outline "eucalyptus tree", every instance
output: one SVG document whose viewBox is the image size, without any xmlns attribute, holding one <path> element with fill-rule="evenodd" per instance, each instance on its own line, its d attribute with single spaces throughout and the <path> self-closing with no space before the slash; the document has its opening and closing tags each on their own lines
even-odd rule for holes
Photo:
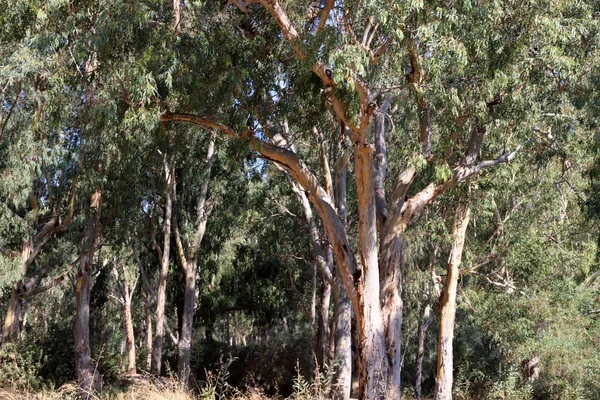
<svg viewBox="0 0 600 400">
<path fill-rule="evenodd" d="M 580 124 L 579 118 L 562 120 L 578 106 L 571 99 L 596 56 L 598 18 L 592 2 L 504 1 L 487 4 L 464 2 L 433 3 L 371 0 L 310 2 L 309 6 L 290 1 L 262 0 L 174 3 L 169 8 L 160 1 L 149 0 L 141 3 L 89 1 L 77 3 L 22 1 L 3 18 L 2 52 L 14 55 L 10 65 L 37 68 L 27 75 L 30 82 L 48 85 L 55 98 L 68 97 L 67 105 L 86 111 L 69 113 L 77 122 L 62 125 L 80 130 L 85 176 L 80 186 L 84 197 L 95 194 L 91 209 L 85 204 L 88 226 L 80 251 L 81 283 L 87 285 L 101 220 L 112 221 L 111 207 L 101 208 L 99 199 L 111 195 L 108 177 L 120 154 L 134 154 L 140 142 L 182 135 L 175 123 L 195 124 L 211 134 L 216 131 L 251 150 L 253 155 L 278 165 L 291 176 L 294 187 L 310 201 L 328 239 L 322 254 L 333 253 L 333 262 L 319 263 L 325 276 L 332 264 L 357 321 L 361 398 L 399 397 L 401 391 L 404 237 L 410 223 L 423 223 L 416 217 L 438 197 L 489 168 L 513 161 L 523 147 L 555 146 Z M 155 183 L 164 189 L 163 247 L 155 246 L 161 259 L 161 287 L 165 284 L 169 262 L 176 149 L 158 146 L 164 155 Z M 321 130 L 333 154 L 320 168 L 355 177 L 349 191 L 356 194 L 356 204 L 344 205 L 345 191 L 332 190 L 331 179 L 319 177 L 315 143 L 308 140 L 315 126 Z M 2 109 L 3 122 L 19 115 L 20 79 L 2 85 L 10 99 Z M 154 370 L 159 373 L 163 322 L 157 317 Z M 20 65 L 11 48 L 34 49 Z M 336 170 L 335 162 L 353 154 L 353 164 Z M 166 294 L 159 288 L 156 314 L 161 314 Z M 55 102 L 42 110 L 64 116 Z M 33 124 L 43 108 L 28 110 Z M 135 148 L 114 146 L 125 141 Z M 52 66 L 39 68 L 39 59 Z M 85 311 L 85 298 L 77 309 Z M 345 187 L 345 177 L 335 187 Z"/>
<path fill-rule="evenodd" d="M 209 183 L 215 156 L 215 135 L 210 138 L 205 158 L 184 155 L 181 165 L 186 167 L 180 169 L 181 189 L 178 196 L 176 189 L 177 185 L 174 181 L 172 190 L 176 208 L 172 218 L 172 223 L 178 259 L 184 272 L 185 281 L 184 286 L 184 301 L 182 313 L 181 329 L 178 340 L 178 374 L 185 382 L 189 381 L 194 318 L 196 309 L 197 295 L 197 288 L 196 283 L 198 271 L 198 259 L 208 220 L 214 206 L 214 199 L 209 199 Z M 190 205 L 190 197 L 195 197 L 195 204 Z M 199 165 L 194 162 L 199 158 L 203 161 Z M 199 178 L 201 182 L 195 182 L 195 178 Z M 203 171 L 198 176 L 197 171 Z M 181 218 L 176 218 L 179 212 Z M 195 188 L 200 188 L 196 192 Z M 194 196 L 190 192 L 195 192 Z"/>
<path fill-rule="evenodd" d="M 403 238 L 406 227 L 429 204 L 442 194 L 484 170 L 513 160 L 518 150 L 532 142 L 532 138 L 548 121 L 549 116 L 569 106 L 565 89 L 570 81 L 578 78 L 573 48 L 581 55 L 587 55 L 579 39 L 586 36 L 592 9 L 590 4 L 513 3 L 509 2 L 475 6 L 470 3 L 435 5 L 372 2 L 364 3 L 344 2 L 333 8 L 327 1 L 317 14 L 321 23 L 306 21 L 306 10 L 290 3 L 263 0 L 259 1 L 230 1 L 254 21 L 254 30 L 267 29 L 263 25 L 275 23 L 297 64 L 281 63 L 283 85 L 275 87 L 258 72 L 264 65 L 256 66 L 249 85 L 250 93 L 262 93 L 258 84 L 265 82 L 277 104 L 307 95 L 309 88 L 302 89 L 300 75 L 318 77 L 323 91 L 314 93 L 313 100 L 328 104 L 343 137 L 348 137 L 354 153 L 354 172 L 358 203 L 358 247 L 354 248 L 335 208 L 334 201 L 300 157 L 288 147 L 262 139 L 268 127 L 243 97 L 235 98 L 242 106 L 242 117 L 253 122 L 245 129 L 229 123 L 231 116 L 217 112 L 208 117 L 205 109 L 173 104 L 167 101 L 160 120 L 193 124 L 247 141 L 252 149 L 266 159 L 282 165 L 304 189 L 322 221 L 335 255 L 340 275 L 358 321 L 361 397 L 374 398 L 400 395 L 402 301 L 401 297 Z M 418 134 L 413 137 L 377 136 L 373 148 L 370 127 L 372 119 L 389 93 L 395 94 L 396 111 L 392 119 Z M 374 159 L 386 161 L 381 155 L 392 152 L 399 158 L 398 175 L 395 185 L 388 182 L 386 168 L 374 166 Z M 389 199 L 384 195 L 388 186 L 393 187 Z M 239 39 L 247 43 L 243 32 Z M 414 180 L 422 187 L 412 186 Z"/>
</svg>

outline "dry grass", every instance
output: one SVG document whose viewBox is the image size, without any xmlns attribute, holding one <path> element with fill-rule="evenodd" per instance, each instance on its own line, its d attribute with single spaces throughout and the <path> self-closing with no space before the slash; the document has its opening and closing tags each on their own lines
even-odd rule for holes
<svg viewBox="0 0 600 400">
<path fill-rule="evenodd" d="M 16 390 L 18 389 L 6 389 L 0 388 L 0 399 L 3 400 L 65 400 L 74 398 L 77 388 L 75 385 L 67 384 L 54 391 L 46 391 L 36 392 L 32 390 L 24 389 Z"/>
</svg>

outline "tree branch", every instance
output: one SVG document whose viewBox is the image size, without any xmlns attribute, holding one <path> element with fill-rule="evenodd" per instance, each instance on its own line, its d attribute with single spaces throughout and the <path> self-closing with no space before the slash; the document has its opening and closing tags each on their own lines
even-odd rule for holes
<svg viewBox="0 0 600 400">
<path fill-rule="evenodd" d="M 292 151 L 263 141 L 254 136 L 245 136 L 249 140 L 251 148 L 267 160 L 278 163 L 285 167 L 304 190 L 307 196 L 315 206 L 325 228 L 328 237 L 333 246 L 336 256 L 338 260 L 343 281 L 349 296 L 357 313 L 359 309 L 353 275 L 356 271 L 353 255 L 342 223 L 333 205 L 330 197 L 320 185 L 318 180 L 299 157 Z M 217 130 L 233 137 L 240 137 L 232 128 L 209 118 L 187 114 L 181 114 L 167 113 L 161 117 L 161 121 L 185 122 L 194 124 L 209 130 Z"/>
</svg>

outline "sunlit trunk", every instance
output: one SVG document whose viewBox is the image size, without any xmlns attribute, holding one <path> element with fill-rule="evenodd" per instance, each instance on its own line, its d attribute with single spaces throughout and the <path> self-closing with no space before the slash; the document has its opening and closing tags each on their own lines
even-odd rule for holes
<svg viewBox="0 0 600 400">
<path fill-rule="evenodd" d="M 438 343 L 438 353 L 435 392 L 435 400 L 448 400 L 452 399 L 453 370 L 453 341 L 456 306 L 456 298 L 457 286 L 459 275 L 459 268 L 461 261 L 464 244 L 466 229 L 468 225 L 470 217 L 470 208 L 461 205 L 457 211 L 453 229 L 453 245 L 451 251 L 445 280 L 440 302 L 440 321 Z"/>
<path fill-rule="evenodd" d="M 335 384 L 334 399 L 339 400 L 346 400 L 350 399 L 352 379 L 352 353 L 351 349 L 352 343 L 351 329 L 352 315 L 352 310 L 350 300 L 340 281 L 336 281 L 337 289 L 335 299 L 336 305 L 335 318 L 336 316 L 335 329 L 335 354 L 334 365 L 336 365 L 334 380 Z"/>
<path fill-rule="evenodd" d="M 358 348 L 360 361 L 359 365 L 360 399 L 383 399 L 386 393 L 390 371 L 390 366 L 387 352 L 386 335 L 380 302 L 380 284 L 376 219 L 376 211 L 373 160 L 371 148 L 365 144 L 358 143 L 355 147 L 355 176 L 358 199 L 359 227 L 359 250 L 362 270 L 359 269 L 355 278 L 359 307 L 356 317 L 359 340 Z"/>
<path fill-rule="evenodd" d="M 131 305 L 132 299 L 130 291 L 131 291 L 124 266 L 123 269 L 124 282 L 123 286 L 124 290 L 123 303 L 124 328 L 126 341 L 127 355 L 127 374 L 137 374 L 136 359 L 135 339 Z"/>
</svg>

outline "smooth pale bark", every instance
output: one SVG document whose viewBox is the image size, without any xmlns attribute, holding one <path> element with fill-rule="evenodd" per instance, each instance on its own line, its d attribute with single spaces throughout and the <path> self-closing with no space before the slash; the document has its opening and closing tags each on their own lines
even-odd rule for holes
<svg viewBox="0 0 600 400">
<path fill-rule="evenodd" d="M 355 277 L 355 282 L 357 286 L 359 309 L 356 316 L 359 336 L 359 373 L 361 385 L 359 398 L 378 399 L 383 399 L 387 393 L 388 379 L 390 371 L 382 312 L 380 305 L 380 285 L 376 217 L 375 189 L 374 185 L 372 149 L 366 144 L 358 142 L 355 146 L 355 179 L 357 188 L 359 221 L 359 251 L 363 270 L 360 276 Z"/>
<path fill-rule="evenodd" d="M 101 390 L 102 383 L 101 376 L 91 358 L 91 352 L 89 336 L 90 304 L 90 291 L 91 287 L 90 276 L 95 249 L 100 227 L 99 222 L 101 210 L 101 202 L 102 192 L 98 188 L 92 197 L 90 206 L 93 210 L 88 217 L 82 239 L 82 252 L 79 259 L 75 289 L 76 295 L 76 309 L 74 325 L 74 348 L 77 380 L 79 388 L 78 393 L 79 398 L 88 398 Z"/>
<path fill-rule="evenodd" d="M 331 284 L 324 280 L 321 299 L 320 310 L 320 314 L 317 332 L 317 341 L 316 350 L 317 362 L 320 368 L 329 363 L 328 357 L 329 353 L 328 343 L 329 333 L 329 311 L 331 295 Z"/>
<path fill-rule="evenodd" d="M 152 361 L 153 337 L 152 319 L 151 304 L 150 296 L 146 293 L 144 297 L 146 316 L 145 320 L 146 322 L 146 368 L 148 371 L 151 369 Z"/>
<path fill-rule="evenodd" d="M 377 222 L 379 229 L 387 217 L 388 213 L 385 189 L 385 183 L 387 176 L 387 156 L 386 133 L 386 126 L 385 121 L 391 101 L 391 97 L 387 96 L 382 102 L 381 109 L 375 114 L 374 121 L 374 159 L 373 163 L 374 167 L 374 181 L 377 212 Z"/>
<path fill-rule="evenodd" d="M 352 315 L 352 309 L 350 301 L 341 283 L 336 279 L 337 290 L 333 293 L 337 293 L 334 297 L 336 302 L 335 309 L 335 362 L 336 368 L 334 378 L 334 394 L 333 398 L 336 400 L 347 400 L 350 398 L 352 381 L 352 337 L 351 333 Z"/>
<path fill-rule="evenodd" d="M 169 265 L 170 241 L 171 233 L 172 205 L 172 191 L 174 178 L 171 169 L 171 162 L 165 157 L 164 162 L 166 186 L 165 193 L 165 213 L 163 221 L 163 246 L 161 260 L 161 267 L 157 294 L 156 315 L 156 334 L 153 347 L 152 368 L 152 373 L 156 376 L 160 376 L 161 372 L 162 362 L 163 344 L 165 317 L 166 288 Z"/>
<path fill-rule="evenodd" d="M 123 281 L 120 285 L 121 291 L 121 302 L 123 309 L 124 330 L 127 355 L 127 367 L 126 372 L 129 374 L 136 374 L 137 372 L 136 360 L 135 337 L 132 316 L 132 298 L 135 287 L 135 285 L 131 288 L 124 264 L 121 264 L 121 270 L 123 277 Z"/>
<path fill-rule="evenodd" d="M 352 320 L 352 308 L 350 300 L 342 282 L 338 275 L 336 277 L 333 284 L 335 305 L 334 309 L 335 321 L 335 330 L 334 334 L 335 342 L 334 357 L 336 368 L 334 378 L 335 387 L 333 399 L 337 400 L 347 400 L 350 398 L 352 383 L 352 334 L 351 330 Z M 335 167 L 335 185 L 334 185 L 336 208 L 345 229 L 346 228 L 347 218 L 347 194 L 346 190 L 347 180 L 347 165 L 349 161 L 349 154 L 338 148 L 338 157 Z"/>
<path fill-rule="evenodd" d="M 145 295 L 144 295 L 147 306 L 151 308 L 153 304 L 157 301 L 157 296 L 149 282 L 148 277 L 143 266 L 135 248 L 134 248 L 133 252 L 135 257 L 142 280 L 146 289 Z M 178 342 L 178 339 L 173 333 L 169 327 L 167 322 L 165 318 L 164 324 L 164 328 L 166 332 L 171 340 L 174 346 L 177 346 Z M 162 265 L 162 251 L 159 246 L 158 248 L 156 248 L 158 256 L 159 261 Z M 150 361 L 152 358 L 152 350 L 153 344 L 152 342 L 148 348 L 150 351 Z M 151 360 L 148 366 L 148 370 L 152 369 L 151 368 Z M 148 324 L 151 329 L 152 324 Z M 153 338 L 152 333 L 149 337 Z"/>
<path fill-rule="evenodd" d="M 438 354 L 436 375 L 435 396 L 435 400 L 448 400 L 452 399 L 453 368 L 453 340 L 456 306 L 456 298 L 457 286 L 459 275 L 459 268 L 461 261 L 465 238 L 466 229 L 468 225 L 471 211 L 468 207 L 460 206 L 456 215 L 453 230 L 453 245 L 451 251 L 448 265 L 446 278 L 441 296 L 440 307 L 440 320 L 438 342 Z"/>
<path fill-rule="evenodd" d="M 471 142 L 465 155 L 448 180 L 440 183 L 431 183 L 405 202 L 406 194 L 416 172 L 410 168 L 400 174 L 388 206 L 389 215 L 381 227 L 378 247 L 376 220 L 373 169 L 370 146 L 365 142 L 371 105 L 360 118 L 360 128 L 349 126 L 350 131 L 355 130 L 354 137 L 360 139 L 355 141 L 355 173 L 359 203 L 359 268 L 355 263 L 347 232 L 338 211 L 333 206 L 331 196 L 327 193 L 297 154 L 290 150 L 264 141 L 254 136 L 242 135 L 249 141 L 251 148 L 264 158 L 283 166 L 300 186 L 317 211 L 334 252 L 339 274 L 356 316 L 359 333 L 359 358 L 362 372 L 359 376 L 362 398 L 381 398 L 389 391 L 397 394 L 400 383 L 402 306 L 400 292 L 402 265 L 402 237 L 408 223 L 436 198 L 466 179 L 484 169 L 511 161 L 517 153 L 528 141 L 518 146 L 514 151 L 504 153 L 496 159 L 473 164 L 484 135 L 476 129 L 473 133 Z M 161 116 L 161 121 L 187 122 L 209 129 L 217 130 L 232 137 L 243 136 L 231 128 L 211 118 L 187 114 L 166 113 Z M 379 265 L 377 251 L 380 246 L 381 253 L 381 269 Z M 361 99 L 367 98 L 361 89 L 357 86 Z M 382 297 L 383 309 L 379 304 Z"/>
<path fill-rule="evenodd" d="M 186 255 L 180 234 L 176 217 L 173 222 L 177 251 L 185 276 L 184 303 L 182 313 L 181 331 L 179 337 L 178 346 L 178 374 L 181 380 L 188 383 L 190 374 L 191 352 L 193 333 L 193 322 L 196 310 L 196 285 L 197 265 L 199 250 L 205 232 L 210 210 L 207 204 L 208 192 L 211 171 L 215 155 L 215 136 L 213 133 L 210 140 L 206 158 L 204 163 L 205 167 L 203 174 L 203 180 L 197 202 L 196 206 L 197 216 L 195 227 L 196 231 L 192 243 L 189 244 L 187 255 Z M 175 196 L 175 188 L 173 191 Z"/>
<path fill-rule="evenodd" d="M 181 36 L 181 0 L 172 0 L 173 4 L 173 28 L 177 36 Z"/>
</svg>

